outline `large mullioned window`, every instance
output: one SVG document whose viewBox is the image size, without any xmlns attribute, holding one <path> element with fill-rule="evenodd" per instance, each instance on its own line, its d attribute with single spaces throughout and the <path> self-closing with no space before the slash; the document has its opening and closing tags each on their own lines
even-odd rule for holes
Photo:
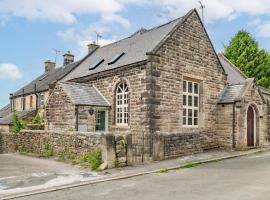
<svg viewBox="0 0 270 200">
<path fill-rule="evenodd" d="M 119 84 L 116 90 L 116 125 L 128 125 L 129 121 L 129 92 L 128 85 L 124 82 L 123 82 Z"/>
<path fill-rule="evenodd" d="M 183 115 L 182 122 L 183 126 L 190 127 L 197 127 L 199 122 L 199 84 L 196 82 L 185 80 L 183 82 Z"/>
</svg>

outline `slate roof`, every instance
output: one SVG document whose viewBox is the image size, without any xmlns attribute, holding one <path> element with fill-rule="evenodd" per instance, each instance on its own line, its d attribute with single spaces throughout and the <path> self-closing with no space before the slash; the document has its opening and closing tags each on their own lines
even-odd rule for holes
<svg viewBox="0 0 270 200">
<path fill-rule="evenodd" d="M 24 94 L 30 94 L 35 93 L 35 85 L 36 83 L 36 87 L 37 91 L 36 92 L 41 92 L 45 91 L 49 89 L 49 85 L 55 82 L 56 81 L 60 80 L 69 73 L 75 68 L 76 68 L 80 61 L 78 61 L 73 63 L 72 63 L 65 66 L 59 67 L 52 70 L 48 72 L 46 72 L 41 75 L 25 86 L 19 90 L 14 93 L 13 96 L 21 96 L 23 93 L 23 88 L 24 90 Z"/>
<path fill-rule="evenodd" d="M 235 102 L 241 93 L 241 91 L 243 88 L 245 84 L 234 84 L 232 85 L 226 85 L 226 86 L 223 91 L 219 98 L 218 103 L 222 104 L 231 103 Z"/>
<path fill-rule="evenodd" d="M 222 54 L 218 54 L 219 59 L 224 69 L 226 74 L 228 75 L 227 80 L 228 83 L 231 84 L 237 84 L 244 83 L 247 77 L 235 66 Z"/>
<path fill-rule="evenodd" d="M 90 55 L 86 58 L 82 62 L 73 72 L 66 76 L 63 80 L 64 81 L 70 80 L 94 74 L 103 71 L 114 69 L 123 66 L 143 61 L 147 59 L 147 53 L 153 51 L 154 49 L 175 27 L 183 21 L 184 17 L 172 21 L 160 26 L 148 30 L 144 29 L 141 29 L 129 37 L 108 45 L 98 48 L 94 53 Z M 108 64 L 116 55 L 120 55 L 121 53 L 125 53 L 118 61 L 113 64 L 109 65 Z M 99 66 L 92 70 L 88 70 L 103 59 L 105 60 Z"/>
<path fill-rule="evenodd" d="M 34 109 L 28 109 L 30 110 L 19 111 L 17 112 L 18 116 L 22 119 L 28 118 L 30 116 L 34 116 L 36 112 L 36 110 Z M 9 114 L 4 116 L 1 118 L 0 119 L 0 125 L 11 125 L 12 123 L 12 114 L 14 113 L 10 112 L 9 113 Z"/>
<path fill-rule="evenodd" d="M 59 82 L 60 85 L 71 99 L 74 104 L 77 105 L 85 105 L 100 106 L 109 107 L 110 105 L 108 101 L 105 98 L 98 90 L 98 89 L 93 86 L 92 86 L 85 84 L 76 83 L 68 82 Z"/>
<path fill-rule="evenodd" d="M 5 106 L 1 109 L 0 110 L 0 118 L 1 118 L 11 113 L 11 111 L 10 104 L 9 104 Z"/>
</svg>

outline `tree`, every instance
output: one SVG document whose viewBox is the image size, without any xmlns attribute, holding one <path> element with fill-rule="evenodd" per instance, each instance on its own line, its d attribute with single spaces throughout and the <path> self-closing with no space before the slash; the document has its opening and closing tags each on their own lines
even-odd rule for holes
<svg viewBox="0 0 270 200">
<path fill-rule="evenodd" d="M 226 47 L 224 55 L 228 59 L 237 67 L 249 77 L 255 77 L 258 84 L 264 87 L 270 88 L 270 57 L 269 53 L 264 50 L 260 49 L 258 43 L 247 31 L 241 30 L 232 38 L 228 46 Z"/>
<path fill-rule="evenodd" d="M 20 119 L 16 111 L 14 109 L 12 117 L 12 123 L 11 132 L 15 134 L 18 134 L 21 130 L 25 128 L 25 124 L 22 119 Z"/>
</svg>

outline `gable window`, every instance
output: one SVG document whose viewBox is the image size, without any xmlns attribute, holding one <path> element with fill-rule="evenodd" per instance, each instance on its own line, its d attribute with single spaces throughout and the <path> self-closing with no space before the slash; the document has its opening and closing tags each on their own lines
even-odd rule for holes
<svg viewBox="0 0 270 200">
<path fill-rule="evenodd" d="M 199 83 L 191 81 L 184 80 L 183 83 L 183 115 L 182 122 L 183 126 L 190 127 L 197 127 L 199 122 Z"/>
<path fill-rule="evenodd" d="M 127 84 L 124 82 L 123 82 L 119 84 L 116 90 L 116 125 L 128 125 L 129 119 L 129 112 L 128 114 L 129 106 L 129 101 L 128 103 L 129 95 L 129 90 Z"/>
</svg>

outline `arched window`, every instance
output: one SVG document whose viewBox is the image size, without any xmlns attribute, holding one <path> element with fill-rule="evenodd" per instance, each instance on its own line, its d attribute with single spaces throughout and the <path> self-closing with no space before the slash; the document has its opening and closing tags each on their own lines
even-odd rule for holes
<svg viewBox="0 0 270 200">
<path fill-rule="evenodd" d="M 128 86 L 124 81 L 117 86 L 116 93 L 116 124 L 119 125 L 128 125 L 129 119 L 129 112 L 129 91 Z"/>
</svg>

